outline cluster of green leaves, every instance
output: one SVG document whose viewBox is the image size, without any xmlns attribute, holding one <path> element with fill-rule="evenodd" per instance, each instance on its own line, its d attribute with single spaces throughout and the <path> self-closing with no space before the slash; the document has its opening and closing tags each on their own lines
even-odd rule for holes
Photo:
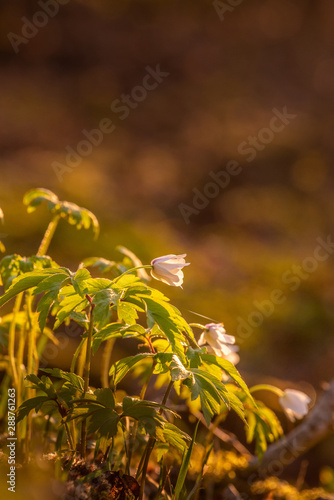
<svg viewBox="0 0 334 500">
<path fill-rule="evenodd" d="M 65 219 L 69 224 L 73 225 L 78 229 L 84 228 L 87 229 L 92 228 L 95 235 L 97 238 L 99 231 L 99 224 L 97 218 L 92 212 L 73 203 L 65 201 L 60 201 L 56 194 L 49 190 L 42 188 L 34 189 L 27 192 L 24 197 L 23 202 L 27 207 L 28 213 L 34 212 L 39 205 L 45 203 L 49 211 L 53 214 Z"/>
<path fill-rule="evenodd" d="M 49 312 L 52 307 L 55 315 L 54 329 L 58 327 L 67 319 L 74 319 L 84 325 L 88 325 L 87 310 L 88 305 L 87 295 L 92 298 L 94 306 L 94 330 L 92 347 L 94 354 L 105 340 L 122 337 L 127 338 L 133 337 L 144 342 L 148 347 L 147 351 L 121 360 L 111 367 L 110 373 L 115 387 L 136 364 L 150 358 L 155 373 L 170 372 L 172 382 L 182 381 L 190 390 L 192 399 L 200 398 L 205 418 L 208 424 L 213 415 L 219 412 L 222 403 L 235 410 L 238 415 L 244 418 L 243 405 L 236 395 L 221 381 L 223 372 L 227 373 L 246 394 L 251 399 L 248 389 L 234 365 L 228 361 L 207 353 L 205 349 L 197 346 L 193 332 L 178 310 L 172 305 L 164 294 L 150 287 L 134 274 L 125 274 L 112 280 L 104 278 L 93 278 L 87 269 L 83 268 L 74 273 L 64 267 L 50 267 L 26 272 L 16 277 L 11 285 L 0 299 L 0 306 L 20 293 L 30 290 L 34 296 L 41 296 L 37 307 L 39 328 L 43 332 Z M 113 315 L 117 317 L 117 321 L 110 321 Z"/>
<path fill-rule="evenodd" d="M 98 221 L 91 212 L 72 203 L 59 201 L 58 197 L 49 190 L 38 189 L 27 192 L 23 200 L 31 213 L 41 204 L 46 204 L 53 217 L 37 255 L 30 257 L 23 257 L 17 254 L 4 257 L 0 263 L 0 278 L 5 292 L 0 298 L 0 307 L 16 297 L 14 311 L 1 319 L 0 342 L 5 345 L 7 335 L 11 340 L 11 347 L 13 351 L 16 330 L 20 331 L 20 357 L 13 359 L 13 352 L 8 358 L 8 374 L 15 373 L 15 366 L 19 368 L 27 338 L 31 370 L 27 375 L 28 395 L 19 408 L 18 423 L 29 419 L 32 411 L 58 416 L 60 425 L 65 428 L 69 445 L 73 450 L 76 446 L 76 433 L 72 426 L 77 422 L 97 439 L 96 443 L 104 452 L 120 438 L 121 446 L 126 447 L 124 436 L 138 441 L 146 449 L 147 459 L 151 448 L 157 441 L 159 460 L 171 446 L 183 454 L 180 476 L 175 488 L 175 499 L 181 494 L 195 439 L 190 442 L 190 437 L 176 425 L 178 415 L 166 403 L 171 386 L 191 404 L 197 403 L 208 426 L 215 415 L 222 415 L 232 409 L 244 422 L 249 443 L 255 439 L 257 455 L 262 456 L 268 443 L 281 435 L 281 427 L 275 415 L 261 403 L 254 401 L 245 382 L 233 364 L 222 357 L 207 353 L 207 348 L 198 346 L 192 328 L 164 294 L 148 284 L 150 279 L 137 256 L 124 247 L 116 247 L 122 258 L 120 262 L 94 257 L 84 260 L 76 271 L 60 266 L 49 257 L 41 254 L 48 245 L 59 219 L 64 218 L 78 229 L 92 227 L 96 235 L 98 231 Z M 38 376 L 38 364 L 32 361 L 41 356 L 47 340 L 58 343 L 53 331 L 72 320 L 82 328 L 82 339 L 74 355 L 70 373 L 56 368 L 43 370 L 47 375 Z M 120 359 L 106 368 L 107 388 L 89 388 L 90 353 L 94 356 L 101 347 L 107 347 L 116 339 L 136 339 L 140 350 L 137 354 Z M 120 398 L 120 384 L 126 376 L 134 372 L 143 376 L 142 397 L 125 395 Z M 144 399 L 145 389 L 152 376 L 168 387 L 163 403 Z M 64 433 L 56 441 L 61 444 Z M 86 357 L 84 374 L 82 360 Z M 21 301 L 24 296 L 25 301 L 21 311 Z M 130 464 L 133 444 L 128 459 Z"/>
<path fill-rule="evenodd" d="M 226 387 L 238 397 L 242 403 L 245 411 L 244 415 L 247 425 L 245 426 L 247 443 L 255 442 L 255 451 L 257 456 L 261 460 L 267 448 L 268 444 L 273 442 L 281 437 L 283 433 L 282 427 L 275 413 L 262 402 L 248 397 L 247 391 L 241 391 L 239 387 L 227 383 Z"/>
</svg>

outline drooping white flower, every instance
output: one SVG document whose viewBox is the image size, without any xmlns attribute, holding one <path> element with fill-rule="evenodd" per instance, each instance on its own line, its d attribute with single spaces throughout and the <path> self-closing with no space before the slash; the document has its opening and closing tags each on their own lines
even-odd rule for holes
<svg viewBox="0 0 334 500">
<path fill-rule="evenodd" d="M 233 345 L 229 345 L 228 348 L 230 349 L 230 353 L 226 355 L 223 355 L 223 358 L 229 361 L 234 365 L 236 365 L 239 363 L 240 359 L 240 357 L 238 353 L 239 349 L 239 346 Z"/>
<path fill-rule="evenodd" d="M 205 329 L 202 333 L 197 345 L 201 345 L 208 344 L 212 348 L 216 356 L 220 356 L 225 358 L 230 355 L 237 350 L 231 346 L 235 343 L 235 336 L 227 335 L 224 327 L 222 323 L 215 324 L 214 322 L 209 324 L 205 325 Z"/>
<path fill-rule="evenodd" d="M 286 389 L 283 395 L 279 397 L 279 402 L 289 419 L 293 422 L 297 419 L 303 418 L 308 412 L 308 405 L 312 400 L 304 393 L 300 391 L 292 389 Z"/>
<path fill-rule="evenodd" d="M 151 273 L 152 277 L 165 283 L 171 286 L 182 286 L 184 276 L 182 271 L 183 267 L 184 267 L 190 264 L 185 262 L 186 254 L 178 255 L 171 254 L 153 259 L 151 263 L 152 267 Z"/>
</svg>

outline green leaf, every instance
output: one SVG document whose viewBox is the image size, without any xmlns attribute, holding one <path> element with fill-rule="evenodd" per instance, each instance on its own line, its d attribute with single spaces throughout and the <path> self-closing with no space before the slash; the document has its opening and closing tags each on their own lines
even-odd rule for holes
<svg viewBox="0 0 334 500">
<path fill-rule="evenodd" d="M 97 396 L 97 401 L 104 405 L 107 408 L 115 409 L 115 399 L 112 390 L 109 388 L 102 388 L 104 389 L 99 389 L 95 390 L 94 394 Z"/>
<path fill-rule="evenodd" d="M 174 425 L 167 422 L 164 422 L 163 428 L 157 428 L 156 433 L 157 439 L 163 442 L 167 442 L 171 445 L 175 447 L 176 449 L 182 453 L 186 449 L 187 445 L 186 442 L 190 440 L 190 437 L 184 432 Z"/>
<path fill-rule="evenodd" d="M 129 417 L 138 421 L 139 425 L 144 428 L 146 433 L 155 436 L 162 441 L 166 441 L 163 436 L 163 430 L 167 424 L 163 417 L 159 413 L 160 408 L 177 415 L 166 407 L 160 405 L 160 404 L 148 401 L 143 401 L 139 399 L 129 397 L 125 397 L 123 401 L 123 412 L 120 418 Z"/>
<path fill-rule="evenodd" d="M 86 284 L 87 288 L 87 292 L 90 296 L 94 296 L 97 292 L 108 289 L 113 289 L 112 286 L 112 281 L 108 279 L 104 278 L 89 278 L 91 279 L 87 279 Z"/>
<path fill-rule="evenodd" d="M 58 368 L 48 369 L 44 368 L 40 370 L 49 374 L 54 377 L 59 378 L 68 382 L 75 388 L 79 390 L 81 392 L 83 392 L 84 388 L 84 382 L 82 378 L 74 373 L 66 372 Z"/>
<path fill-rule="evenodd" d="M 23 203 L 27 206 L 28 213 L 35 211 L 37 207 L 43 202 L 48 202 L 51 209 L 53 209 L 59 203 L 59 199 L 53 192 L 47 189 L 41 188 L 35 188 L 37 189 L 32 189 L 26 193 L 23 199 Z"/>
<path fill-rule="evenodd" d="M 192 385 L 189 378 L 183 382 L 190 388 L 192 396 L 192 400 L 196 400 L 199 395 L 201 401 L 202 409 L 207 425 L 209 425 L 213 415 L 220 413 L 220 409 L 222 401 L 229 408 L 229 401 L 227 397 L 227 392 L 224 386 L 220 381 L 210 374 L 198 369 L 191 369 L 194 377 Z"/>
<path fill-rule="evenodd" d="M 91 414 L 88 420 L 88 433 L 96 433 L 99 438 L 104 437 L 108 439 L 117 434 L 117 426 L 120 418 L 117 412 L 110 408 L 102 408 L 98 409 Z"/>
<path fill-rule="evenodd" d="M 187 451 L 185 452 L 184 453 L 181 465 L 179 472 L 174 494 L 174 500 L 179 500 L 180 495 L 186 478 L 190 463 L 190 461 L 192 453 L 196 438 L 199 422 L 198 422 L 195 429 L 194 435 L 189 446 Z"/>
<path fill-rule="evenodd" d="M 227 395 L 229 403 L 229 405 L 246 424 L 245 415 L 245 411 L 243 403 L 240 400 L 237 396 L 237 395 L 230 391 L 225 387 L 227 391 Z"/>
<path fill-rule="evenodd" d="M 83 228 L 88 229 L 92 227 L 95 237 L 97 237 L 99 232 L 99 224 L 95 215 L 87 209 L 70 202 L 64 201 L 59 201 L 59 198 L 52 191 L 41 188 L 29 190 L 25 195 L 23 201 L 27 208 L 28 213 L 33 212 L 41 203 L 46 202 L 49 211 L 54 214 L 66 219 L 69 224 L 75 225 L 77 229 Z"/>
<path fill-rule="evenodd" d="M 0 299 L 0 307 L 17 295 L 22 292 L 35 287 L 47 276 L 50 275 L 57 274 L 59 271 L 55 269 L 44 269 L 46 270 L 33 271 L 17 277 L 13 282 L 9 289 L 5 293 Z"/>
<path fill-rule="evenodd" d="M 257 401 L 255 406 L 247 408 L 245 414 L 248 425 L 246 429 L 246 434 L 247 442 L 251 442 L 255 439 L 255 451 L 260 461 L 262 460 L 263 455 L 267 448 L 267 443 L 272 442 L 282 436 L 283 432 L 281 425 L 275 414 L 261 402 Z"/>
<path fill-rule="evenodd" d="M 67 273 L 60 272 L 56 274 L 48 277 L 41 281 L 34 290 L 33 295 L 36 295 L 43 292 L 47 292 L 40 300 L 37 307 L 37 311 L 40 313 L 38 318 L 40 329 L 43 332 L 48 314 L 52 305 L 57 298 L 60 290 L 62 287 L 69 283 L 70 279 Z"/>
<path fill-rule="evenodd" d="M 210 354 L 200 354 L 202 360 L 207 362 L 211 364 L 215 364 L 224 370 L 243 390 L 251 401 L 254 403 L 254 399 L 250 393 L 248 388 L 235 366 L 229 361 L 220 357 L 215 356 Z"/>
<path fill-rule="evenodd" d="M 108 260 L 101 257 L 92 257 L 84 259 L 83 264 L 86 267 L 91 267 L 96 268 L 102 273 L 107 273 L 113 269 L 118 269 L 118 265 L 113 261 Z"/>
<path fill-rule="evenodd" d="M 112 338 L 128 338 L 141 336 L 145 335 L 145 329 L 140 325 L 126 325 L 116 322 L 118 323 L 112 323 L 106 326 L 100 330 L 93 336 L 92 349 L 93 354 L 95 354 L 100 346 L 102 342 L 108 340 Z"/>
<path fill-rule="evenodd" d="M 68 285 L 62 290 L 62 294 L 64 297 L 59 304 L 59 308 L 56 315 L 56 321 L 54 327 L 54 329 L 58 328 L 66 318 L 70 317 L 70 316 L 73 311 L 80 312 L 86 307 L 88 303 L 87 299 L 82 297 L 75 292 L 72 285 Z"/>
<path fill-rule="evenodd" d="M 170 368 L 170 364 L 172 361 L 174 354 L 170 352 L 158 352 L 154 357 L 155 364 L 154 371 L 155 374 L 164 373 L 168 372 Z"/>
<path fill-rule="evenodd" d="M 125 302 L 119 302 L 117 306 L 117 312 L 119 320 L 131 325 L 135 324 L 138 317 L 137 311 L 136 310 L 133 306 L 132 304 Z"/>
<path fill-rule="evenodd" d="M 147 305 L 148 311 L 161 330 L 166 336 L 171 345 L 173 350 L 180 358 L 183 362 L 185 360 L 183 343 L 185 340 L 184 336 L 179 332 L 178 324 L 174 321 L 176 316 L 171 316 L 172 311 L 167 307 L 167 304 L 162 304 L 153 299 L 147 297 L 143 297 L 143 299 Z"/>
<path fill-rule="evenodd" d="M 41 298 L 38 304 L 37 308 L 37 312 L 39 312 L 38 320 L 40 329 L 42 333 L 43 333 L 46 323 L 47 318 L 49 313 L 49 311 L 56 298 L 58 294 L 57 292 L 48 292 Z"/>
<path fill-rule="evenodd" d="M 113 280 L 113 288 L 117 288 L 116 287 L 121 289 L 126 288 L 140 281 L 138 277 L 139 276 L 133 275 L 135 274 L 127 273 L 129 274 L 125 274 L 118 277 Z"/>
<path fill-rule="evenodd" d="M 25 417 L 33 410 L 37 411 L 38 412 L 42 405 L 46 402 L 50 400 L 48 396 L 38 396 L 27 400 L 21 404 L 18 410 L 17 420 L 16 421 L 17 423 L 23 419 Z"/>
<path fill-rule="evenodd" d="M 60 268 L 56 270 L 57 272 L 49 276 L 43 278 L 43 279 L 36 287 L 32 295 L 37 295 L 41 293 L 48 292 L 56 292 L 58 293 L 62 286 L 64 286 L 70 282 L 69 272 L 64 268 Z"/>
<path fill-rule="evenodd" d="M 94 322 L 96 322 L 100 330 L 108 321 L 110 317 L 110 305 L 115 298 L 115 294 L 113 290 L 108 289 L 106 290 L 102 290 L 96 293 L 94 297 L 93 302 L 95 304 L 94 313 L 93 318 L 94 316 Z"/>
<path fill-rule="evenodd" d="M 115 363 L 111 368 L 109 374 L 114 377 L 114 384 L 117 385 L 135 365 L 144 359 L 155 356 L 151 353 L 141 353 L 136 355 L 125 358 Z"/>
<path fill-rule="evenodd" d="M 87 269 L 79 269 L 76 273 L 74 277 L 71 281 L 75 291 L 81 296 L 84 296 L 87 292 L 87 286 L 86 281 L 92 277 Z"/>
</svg>

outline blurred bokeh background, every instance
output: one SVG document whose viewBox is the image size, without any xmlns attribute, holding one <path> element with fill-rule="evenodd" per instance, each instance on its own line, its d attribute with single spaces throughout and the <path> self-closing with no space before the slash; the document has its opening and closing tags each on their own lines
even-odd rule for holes
<svg viewBox="0 0 334 500">
<path fill-rule="evenodd" d="M 333 328 L 334 324 L 333 249 L 323 247 L 321 261 L 312 257 L 320 239 L 327 241 L 333 234 L 334 207 L 332 161 L 334 150 L 334 10 L 331 0 L 255 0 L 230 7 L 229 2 L 126 0 L 111 2 L 107 0 L 63 0 L 56 14 L 45 17 L 42 6 L 53 2 L 24 0 L 0 4 L 1 45 L 0 100 L 0 204 L 5 214 L 5 225 L 1 228 L 8 253 L 34 254 L 50 217 L 44 207 L 28 216 L 22 204 L 23 194 L 32 187 L 46 187 L 63 198 L 93 210 L 101 223 L 101 236 L 94 242 L 88 231 L 78 232 L 64 223 L 57 232 L 49 253 L 58 262 L 74 269 L 87 256 L 117 257 L 114 247 L 120 243 L 135 252 L 146 264 L 154 257 L 170 253 L 187 253 L 191 266 L 185 270 L 184 290 L 162 287 L 189 321 L 205 321 L 189 312 L 195 311 L 225 324 L 227 332 L 236 335 L 241 359 L 238 367 L 250 383 L 265 380 L 299 388 L 314 396 L 323 382 L 333 377 L 334 353 Z M 67 148 L 76 151 L 86 132 L 98 128 L 102 119 L 113 120 L 114 132 L 104 135 L 100 145 L 91 147 L 91 153 L 80 157 L 75 166 L 66 164 Z M 238 162 L 240 172 L 206 202 L 198 199 L 219 189 L 208 187 L 212 172 L 226 171 L 230 160 Z M 138 88 L 150 69 L 158 67 L 168 75 L 143 98 Z M 115 101 L 131 94 L 140 97 L 132 100 L 126 119 L 115 107 Z M 333 462 L 331 441 L 320 446 L 318 465 Z M 276 112 L 285 113 L 291 118 L 284 118 L 278 131 L 268 130 Z M 281 304 L 268 305 L 274 289 L 281 290 Z M 66 166 L 68 171 L 56 174 L 54 161 Z M 246 147 L 254 147 L 255 154 L 246 153 Z M 194 206 L 194 197 L 204 208 Z"/>
</svg>

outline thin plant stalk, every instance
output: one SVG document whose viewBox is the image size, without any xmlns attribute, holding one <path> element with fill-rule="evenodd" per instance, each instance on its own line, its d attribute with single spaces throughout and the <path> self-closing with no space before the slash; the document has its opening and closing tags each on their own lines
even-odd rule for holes
<svg viewBox="0 0 334 500">
<path fill-rule="evenodd" d="M 10 326 L 9 331 L 8 348 L 9 358 L 10 372 L 12 379 L 13 386 L 17 391 L 18 387 L 18 374 L 16 366 L 15 351 L 15 343 L 16 323 L 16 319 L 19 312 L 21 306 L 22 298 L 23 294 L 21 292 L 16 298 L 13 310 L 13 317 Z"/>
<path fill-rule="evenodd" d="M 26 338 L 26 322 L 23 328 L 20 329 L 19 334 L 19 340 L 16 359 L 16 364 L 18 376 L 17 393 L 17 408 L 21 405 L 22 400 L 22 396 L 24 388 L 24 372 L 25 368 L 23 364 L 25 344 Z M 17 434 L 18 442 L 20 443 L 24 433 L 23 430 L 26 423 L 24 420 L 17 423 Z"/>
<path fill-rule="evenodd" d="M 28 356 L 27 359 L 27 374 L 33 374 L 37 373 L 38 369 L 38 359 L 36 353 L 36 320 L 33 316 L 32 309 L 32 299 L 31 294 L 28 293 L 26 297 L 27 314 L 29 326 Z M 32 428 L 32 413 L 30 413 L 27 418 L 27 429 L 26 440 L 29 444 L 31 440 Z M 34 389 L 28 388 L 27 391 L 27 398 L 29 399 L 33 397 L 33 393 Z M 27 452 L 27 460 L 29 457 L 29 445 L 28 443 L 26 448 Z"/>
<path fill-rule="evenodd" d="M 46 255 L 47 252 L 52 239 L 60 219 L 60 215 L 55 215 L 53 219 L 50 222 L 46 230 L 36 255 L 38 256 L 42 256 Z"/>
<path fill-rule="evenodd" d="M 106 342 L 103 353 L 102 357 L 101 368 L 101 380 L 102 388 L 109 388 L 109 373 L 110 361 L 113 348 L 116 339 L 108 339 Z"/>
<path fill-rule="evenodd" d="M 137 419 L 134 424 L 132 435 L 132 441 L 130 441 L 129 448 L 127 467 L 128 471 L 130 471 L 131 462 L 134 446 L 135 441 L 136 439 L 139 421 Z M 149 374 L 141 390 L 140 396 L 140 400 L 143 401 L 145 397 L 146 391 L 153 374 L 155 366 L 155 363 L 153 363 Z"/>
<path fill-rule="evenodd" d="M 37 373 L 39 362 L 36 347 L 36 327 L 32 312 L 33 300 L 30 294 L 26 294 L 26 304 L 27 318 L 29 325 L 29 338 L 28 347 L 27 370 L 27 374 Z M 39 257 L 46 254 L 60 219 L 60 215 L 55 215 L 49 224 L 45 232 L 36 255 Z M 32 419 L 32 415 L 30 414 L 27 420 L 26 449 L 26 456 L 29 460 L 29 444 L 31 439 Z M 32 389 L 28 389 L 28 398 L 32 398 Z M 24 349 L 24 344 L 20 346 L 23 351 Z M 20 301 L 18 311 L 22 302 Z M 15 328 L 15 320 L 14 322 L 14 330 Z M 21 299 L 22 301 L 22 293 L 21 295 Z M 23 338 L 22 342 L 24 342 Z"/>
<path fill-rule="evenodd" d="M 24 325 L 24 327 L 20 330 L 19 335 L 19 340 L 16 359 L 16 363 L 17 373 L 20 373 L 22 370 L 23 361 L 26 336 L 26 325 Z M 22 397 L 23 379 L 24 378 L 21 374 L 19 381 L 17 391 L 17 406 L 20 406 Z"/>
<path fill-rule="evenodd" d="M 78 357 L 77 366 L 77 375 L 83 378 L 84 374 L 84 369 L 86 361 L 87 353 L 87 338 L 85 338 L 83 343 L 82 348 Z"/>
<path fill-rule="evenodd" d="M 152 435 L 149 440 L 145 451 L 145 455 L 142 472 L 140 488 L 139 500 L 143 499 L 144 490 L 146 479 L 147 470 L 151 453 L 153 450 L 156 440 Z M 171 380 L 168 386 L 163 399 L 159 411 L 160 416 L 163 410 L 163 405 L 164 407 L 169 396 L 171 390 L 173 386 L 173 381 Z"/>
<path fill-rule="evenodd" d="M 90 296 L 86 295 L 87 300 L 90 304 L 90 317 L 88 333 L 86 346 L 86 357 L 84 369 L 84 391 L 83 398 L 88 391 L 89 387 L 90 372 L 91 364 L 91 353 L 92 349 L 91 349 L 93 330 L 94 323 L 93 316 L 94 305 Z M 84 460 L 86 456 L 86 450 L 87 428 L 86 419 L 83 419 L 82 423 L 81 434 L 81 456 Z"/>
<path fill-rule="evenodd" d="M 285 393 L 280 389 L 270 384 L 259 384 L 254 386 L 249 389 L 250 393 L 252 394 L 257 391 L 267 391 L 271 392 L 275 394 L 279 397 L 280 397 Z"/>
<path fill-rule="evenodd" d="M 75 449 L 74 442 L 71 434 L 69 426 L 67 422 L 65 422 L 65 427 L 68 440 L 69 445 L 72 452 L 73 451 L 74 453 Z"/>
<path fill-rule="evenodd" d="M 139 266 L 131 268 L 127 270 L 120 275 L 116 277 L 113 281 L 114 283 L 118 283 L 116 282 L 125 275 L 130 273 L 134 271 L 136 271 L 142 269 L 152 269 L 152 265 L 141 265 L 143 266 Z"/>
</svg>

